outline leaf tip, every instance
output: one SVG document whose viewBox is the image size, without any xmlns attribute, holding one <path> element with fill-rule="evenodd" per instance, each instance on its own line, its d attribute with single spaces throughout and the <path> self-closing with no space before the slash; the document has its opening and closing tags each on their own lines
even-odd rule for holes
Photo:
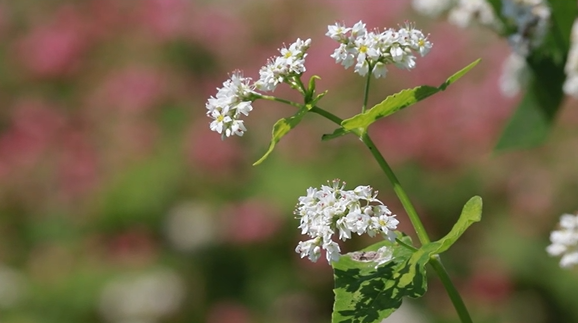
<svg viewBox="0 0 578 323">
<path fill-rule="evenodd" d="M 252 164 L 252 166 L 257 166 L 259 165 L 264 161 L 265 157 L 265 156 L 261 158 Z"/>
</svg>

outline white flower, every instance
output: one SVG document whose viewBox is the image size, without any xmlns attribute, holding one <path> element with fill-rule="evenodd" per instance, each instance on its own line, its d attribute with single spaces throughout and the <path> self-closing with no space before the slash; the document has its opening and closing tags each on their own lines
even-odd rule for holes
<svg viewBox="0 0 578 323">
<path fill-rule="evenodd" d="M 336 61 L 336 63 L 340 63 L 346 68 L 348 68 L 354 64 L 355 60 L 355 54 L 354 56 L 355 51 L 354 47 L 351 45 L 345 44 L 341 44 L 334 52 L 330 57 L 334 58 Z"/>
<path fill-rule="evenodd" d="M 351 35 L 352 39 L 356 39 L 356 38 L 365 36 L 367 32 L 366 28 L 366 24 L 361 21 L 358 21 L 351 29 Z"/>
<path fill-rule="evenodd" d="M 123 277 L 119 277 L 107 283 L 101 292 L 99 308 L 101 315 L 109 322 L 156 322 L 174 314 L 181 306 L 185 297 L 184 281 L 177 273 L 170 269 L 164 269 L 164 268 L 145 273 L 127 275 Z"/>
<path fill-rule="evenodd" d="M 373 69 L 373 72 L 372 72 L 375 78 L 379 78 L 381 77 L 385 78 L 387 74 L 387 69 L 384 63 L 382 62 L 377 62 Z"/>
<path fill-rule="evenodd" d="M 567 214 L 563 214 L 560 219 L 559 228 L 561 229 L 551 232 L 550 236 L 551 244 L 546 249 L 551 256 L 562 256 L 560 263 L 560 267 L 567 268 L 578 264 L 578 215 Z"/>
<path fill-rule="evenodd" d="M 329 239 L 323 242 L 322 248 L 326 250 L 326 260 L 330 263 L 338 261 L 340 258 L 340 249 L 339 245 L 335 242 Z"/>
<path fill-rule="evenodd" d="M 565 82 L 563 86 L 563 91 L 568 95 L 578 98 L 578 19 L 575 20 L 573 25 L 570 39 L 571 43 L 569 52 L 565 67 L 565 72 L 567 76 Z"/>
<path fill-rule="evenodd" d="M 305 241 L 303 241 L 299 242 L 295 250 L 298 254 L 299 252 L 302 259 L 306 256 L 313 262 L 316 262 L 320 256 L 321 252 L 321 249 L 319 245 L 319 238 L 314 238 L 316 239 L 312 239 Z"/>
<path fill-rule="evenodd" d="M 310 46 L 311 42 L 311 39 L 303 40 L 298 38 L 295 42 L 288 47 L 285 47 L 279 50 L 281 55 L 270 59 L 267 64 L 261 68 L 259 72 L 260 76 L 259 80 L 255 82 L 256 88 L 263 91 L 274 91 L 277 85 L 284 82 L 291 83 L 294 76 L 300 75 L 306 71 L 305 62 L 306 52 Z"/>
<path fill-rule="evenodd" d="M 473 23 L 478 23 L 496 29 L 501 29 L 501 23 L 497 18 L 490 3 L 486 0 L 413 0 L 412 4 L 414 9 L 419 13 L 434 18 L 446 13 L 448 17 L 449 22 L 462 28 L 466 27 Z"/>
<path fill-rule="evenodd" d="M 521 88 L 525 86 L 530 77 L 530 71 L 527 65 L 525 57 L 513 52 L 508 57 L 504 62 L 502 66 L 502 71 L 499 80 L 499 86 L 502 93 L 508 97 L 512 97 L 516 95 L 520 92 Z"/>
<path fill-rule="evenodd" d="M 331 57 L 335 59 L 336 63 L 343 65 L 346 69 L 355 64 L 354 72 L 364 76 L 371 72 L 375 78 L 385 77 L 387 73 L 386 64 L 394 64 L 399 67 L 405 69 L 411 69 L 415 67 L 415 57 L 414 52 L 419 52 L 420 56 L 424 56 L 429 52 L 433 45 L 424 35 L 411 24 L 407 24 L 398 30 L 388 29 L 381 32 L 376 30 L 372 31 L 367 31 L 364 23 L 360 21 L 350 28 L 337 24 L 328 26 L 328 31 L 326 35 L 340 43 L 339 47 L 334 51 Z"/>
<path fill-rule="evenodd" d="M 353 190 L 345 190 L 345 183 L 335 179 L 330 185 L 322 185 L 320 189 L 308 188 L 306 196 L 299 197 L 299 201 L 294 213 L 300 221 L 299 228 L 302 234 L 309 236 L 309 240 L 299 242 L 295 250 L 302 258 L 307 257 L 312 261 L 316 261 L 320 256 L 321 250 L 325 250 L 328 262 L 338 261 L 340 256 L 340 247 L 332 238 L 334 234 L 338 233 L 338 239 L 346 240 L 351 238 L 352 232 L 360 235 L 366 233 L 373 236 L 379 233 L 392 242 L 395 238 L 394 231 L 399 223 L 395 217 L 383 203 L 376 198 L 377 193 L 370 186 L 359 186 Z"/>
<path fill-rule="evenodd" d="M 27 295 L 29 286 L 25 276 L 20 272 L 4 265 L 5 264 L 0 264 L 0 310 L 8 310 L 20 304 L 24 300 Z"/>
<path fill-rule="evenodd" d="M 413 8 L 419 13 L 431 17 L 437 17 L 451 8 L 455 4 L 455 0 L 413 0 L 412 3 Z"/>
<path fill-rule="evenodd" d="M 563 85 L 563 89 L 564 93 L 571 96 L 575 98 L 578 98 L 578 75 L 573 74 L 575 75 L 568 75 Z"/>
<path fill-rule="evenodd" d="M 450 11 L 448 15 L 448 21 L 462 28 L 469 26 L 470 23 L 476 21 L 483 25 L 497 28 L 499 25 L 499 20 L 497 19 L 491 6 L 486 0 L 458 0 L 455 6 Z"/>
<path fill-rule="evenodd" d="M 508 38 L 511 46 L 515 52 L 523 56 L 528 56 L 531 50 L 539 46 L 542 42 L 547 32 L 551 12 L 546 1 L 540 0 L 502 0 L 502 15 L 507 19 L 516 27 L 517 31 Z"/>
<path fill-rule="evenodd" d="M 248 116 L 249 112 L 253 109 L 251 102 L 259 95 L 253 90 L 253 86 L 250 84 L 251 79 L 242 75 L 240 71 L 235 71 L 228 80 L 223 83 L 223 87 L 219 88 L 215 97 L 210 97 L 206 104 L 207 116 L 214 120 L 210 124 L 210 129 L 220 134 L 223 138 L 235 135 L 242 136 L 246 130 L 243 121 L 239 119 L 241 115 Z"/>
<path fill-rule="evenodd" d="M 337 23 L 333 25 L 328 26 L 328 31 L 325 36 L 327 36 L 334 40 L 341 42 L 346 42 L 347 38 L 347 34 L 350 30 L 351 32 L 351 28 L 348 28 L 341 24 Z"/>
</svg>

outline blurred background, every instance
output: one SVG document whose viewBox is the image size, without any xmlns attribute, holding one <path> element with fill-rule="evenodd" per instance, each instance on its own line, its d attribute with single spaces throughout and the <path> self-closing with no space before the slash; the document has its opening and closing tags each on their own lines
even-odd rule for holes
<svg viewBox="0 0 578 323">
<path fill-rule="evenodd" d="M 173 322 L 243 323 L 260 322 L 301 323 L 329 322 L 333 298 L 331 268 L 323 261 L 313 264 L 293 251 L 300 237 L 292 211 L 299 196 L 335 177 L 347 181 L 348 188 L 369 184 L 380 191 L 379 197 L 398 215 L 402 230 L 412 235 L 410 224 L 388 181 L 364 147 L 352 135 L 321 143 L 321 134 L 332 132 L 335 125 L 313 114 L 281 141 L 272 155 L 260 167 L 251 166 L 267 149 L 273 122 L 294 112 L 294 107 L 268 102 L 255 102 L 245 136 L 224 139 L 210 130 L 204 104 L 235 68 L 256 79 L 260 67 L 283 46 L 299 38 L 312 38 L 305 76 L 321 75 L 317 89 L 330 91 L 319 105 L 343 118 L 358 112 L 363 94 L 363 79 L 329 58 L 337 44 L 325 36 L 327 25 L 340 21 L 350 25 L 362 19 L 371 28 L 395 27 L 410 19 L 429 36 L 435 47 L 411 72 L 392 70 L 387 78 L 372 83 L 370 102 L 375 103 L 400 89 L 426 84 L 435 85 L 479 57 L 483 61 L 450 89 L 380 122 L 372 128 L 372 136 L 396 172 L 435 240 L 450 230 L 464 203 L 474 194 L 484 197 L 483 222 L 474 225 L 443 259 L 476 322 L 578 322 L 578 272 L 559 269 L 558 260 L 547 255 L 548 236 L 562 214 L 578 210 L 578 114 L 576 101 L 566 100 L 553 133 L 545 145 L 531 150 L 496 153 L 492 149 L 520 97 L 504 98 L 498 85 L 503 63 L 510 51 L 505 40 L 482 28 L 460 29 L 446 22 L 417 16 L 408 1 L 174 0 L 0 1 L 0 312 L 0 323 L 150 323 Z M 407 301 L 389 322 L 457 322 L 456 315 L 437 277 L 432 276 L 425 298 Z M 359 237 L 342 248 L 351 252 L 373 242 Z M 300 99 L 283 85 L 274 94 L 289 99 Z"/>
</svg>

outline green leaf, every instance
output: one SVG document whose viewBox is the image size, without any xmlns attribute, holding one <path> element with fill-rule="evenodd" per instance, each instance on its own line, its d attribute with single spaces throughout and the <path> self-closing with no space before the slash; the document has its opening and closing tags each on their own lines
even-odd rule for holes
<svg viewBox="0 0 578 323">
<path fill-rule="evenodd" d="M 483 200 L 478 196 L 474 196 L 465 204 L 458 220 L 449 233 L 442 238 L 434 242 L 430 243 L 427 249 L 432 251 L 435 255 L 444 252 L 449 249 L 449 247 L 455 243 L 458 239 L 466 230 L 472 224 L 481 220 Z"/>
<path fill-rule="evenodd" d="M 458 220 L 450 232 L 440 240 L 423 245 L 420 249 L 413 251 L 404 246 L 386 241 L 379 242 L 363 250 L 366 251 L 375 251 L 381 247 L 386 246 L 393 248 L 393 260 L 374 269 L 374 263 L 356 261 L 347 255 L 342 256 L 339 261 L 333 264 L 335 284 L 335 299 L 331 323 L 378 323 L 389 316 L 401 306 L 403 297 L 410 297 L 415 298 L 423 296 L 427 289 L 427 279 L 425 267 L 432 257 L 447 250 L 465 231 L 472 224 L 481 220 L 482 200 L 479 196 L 473 196 L 465 205 Z M 402 235 L 401 240 L 408 245 L 412 244 L 410 238 Z"/>
<path fill-rule="evenodd" d="M 325 141 L 337 138 L 338 137 L 340 137 L 348 133 L 349 132 L 342 128 L 338 128 L 331 134 L 326 134 L 322 135 L 322 141 Z"/>
<path fill-rule="evenodd" d="M 454 244 L 465 231 L 472 224 L 481 220 L 482 206 L 482 199 L 478 196 L 474 196 L 465 204 L 458 220 L 449 233 L 445 236 L 437 241 L 426 244 L 412 254 L 406 265 L 408 272 L 396 273 L 399 277 L 393 276 L 400 282 L 399 286 L 403 286 L 416 283 L 416 276 L 423 272 L 425 277 L 425 266 L 433 256 L 444 252 L 448 250 L 450 246 Z"/>
<path fill-rule="evenodd" d="M 562 83 L 558 76 L 555 68 L 549 74 L 553 75 L 547 79 L 552 80 L 552 84 L 556 84 L 559 88 L 548 91 L 542 86 L 549 86 L 536 80 L 531 81 L 526 93 L 511 119 L 508 122 L 495 148 L 497 150 L 525 149 L 534 147 L 544 142 L 551 130 L 557 112 L 563 96 L 562 90 Z"/>
<path fill-rule="evenodd" d="M 305 102 L 310 102 L 315 94 L 316 86 L 315 81 L 322 78 L 316 75 L 312 75 L 309 81 L 307 93 L 305 98 Z"/>
<path fill-rule="evenodd" d="M 542 45 L 531 53 L 527 60 L 529 67 L 532 72 L 532 77 L 526 93 L 513 116 L 508 123 L 496 146 L 496 150 L 531 148 L 544 142 L 550 132 L 564 96 L 562 89 L 565 78 L 564 68 L 570 45 L 570 34 L 573 22 L 578 12 L 578 5 L 576 1 L 550 1 L 550 7 L 552 11 L 551 25 Z"/>
<path fill-rule="evenodd" d="M 383 101 L 365 112 L 343 121 L 341 126 L 347 131 L 351 131 L 355 129 L 366 129 L 374 122 L 379 119 L 390 115 L 402 109 L 412 105 L 438 92 L 445 90 L 448 86 L 456 81 L 479 63 L 480 59 L 478 59 L 450 77 L 438 87 L 434 87 L 425 85 L 416 87 L 412 89 L 406 89 L 389 96 Z"/>
<path fill-rule="evenodd" d="M 282 137 L 286 135 L 289 131 L 297 126 L 302 119 L 305 114 L 309 111 L 310 106 L 302 106 L 296 114 L 288 118 L 283 118 L 279 120 L 274 124 L 272 132 L 272 138 L 268 149 L 266 153 L 257 161 L 252 165 L 254 166 L 258 165 L 264 161 L 274 149 L 276 145 Z"/>
<path fill-rule="evenodd" d="M 400 245 L 395 245 L 388 241 L 382 241 L 367 248 L 363 251 L 375 251 L 381 247 L 386 246 L 394 247 L 393 260 L 374 269 L 374 263 L 359 262 L 352 259 L 347 255 L 342 256 L 339 261 L 333 264 L 335 284 L 335 299 L 332 317 L 332 323 L 365 323 L 380 322 L 401 306 L 403 297 L 422 297 L 426 290 L 425 262 L 416 268 L 408 268 L 408 260 L 414 255 L 412 251 Z M 401 238 L 405 243 L 412 245 L 409 237 L 405 236 Z"/>
</svg>

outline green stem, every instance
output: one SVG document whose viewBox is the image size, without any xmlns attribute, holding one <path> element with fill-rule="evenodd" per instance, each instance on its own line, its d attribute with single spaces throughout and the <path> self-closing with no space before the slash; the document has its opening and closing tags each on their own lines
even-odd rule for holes
<svg viewBox="0 0 578 323">
<path fill-rule="evenodd" d="M 446 270 L 441 261 L 440 255 L 436 255 L 431 258 L 429 263 L 434 269 L 442 282 L 455 309 L 462 323 L 473 323 L 469 313 L 458 291 L 452 282 Z"/>
<path fill-rule="evenodd" d="M 364 132 L 361 137 L 361 139 L 368 148 L 392 184 L 394 191 L 398 197 L 407 213 L 410 220 L 422 245 L 429 243 L 430 241 L 426 231 L 416 211 L 396 176 L 367 133 L 368 132 Z"/>
<path fill-rule="evenodd" d="M 369 67 L 369 71 L 368 71 L 365 85 L 364 94 L 364 99 L 361 111 L 362 113 L 365 112 L 367 105 L 369 93 L 370 83 L 372 74 L 371 72 L 372 68 L 371 63 L 370 65 L 368 61 Z"/>
<path fill-rule="evenodd" d="M 407 249 L 411 250 L 413 252 L 417 251 L 418 249 L 411 245 L 406 243 L 400 239 L 398 238 L 396 238 L 396 242 L 397 242 L 401 245 Z"/>
<path fill-rule="evenodd" d="M 295 78 L 294 76 L 294 81 L 295 81 L 298 88 L 298 90 L 304 97 L 307 96 L 307 92 L 308 90 L 303 83 L 300 78 L 300 76 L 296 76 Z"/>
<path fill-rule="evenodd" d="M 337 124 L 337 125 L 341 125 L 341 123 L 343 120 L 330 112 L 318 107 L 319 106 L 314 106 L 310 111 L 314 113 L 316 113 L 320 115 Z"/>
<path fill-rule="evenodd" d="M 396 193 L 408 215 L 422 245 L 429 243 L 430 241 L 426 231 L 413 206 L 394 173 L 366 132 L 362 134 L 362 140 L 367 146 L 393 185 Z M 435 255 L 430 259 L 430 263 L 440 278 L 457 313 L 462 323 L 472 323 L 472 320 L 466 307 L 460 295 L 441 262 L 439 255 Z"/>
<path fill-rule="evenodd" d="M 259 98 L 266 99 L 264 100 L 274 101 L 287 104 L 298 108 L 300 108 L 304 105 L 295 102 L 279 98 L 273 96 L 263 95 L 259 95 Z"/>
</svg>

